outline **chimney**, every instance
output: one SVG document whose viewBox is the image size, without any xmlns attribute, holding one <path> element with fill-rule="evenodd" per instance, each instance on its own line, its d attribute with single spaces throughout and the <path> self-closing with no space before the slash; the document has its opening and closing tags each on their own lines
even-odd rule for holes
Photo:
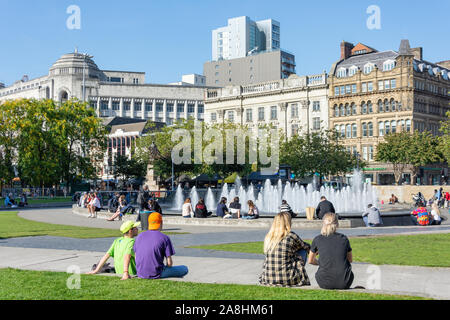
<svg viewBox="0 0 450 320">
<path fill-rule="evenodd" d="M 411 54 L 415 56 L 413 57 L 417 60 L 423 60 L 423 49 L 422 47 L 418 47 L 416 48 L 412 48 L 410 51 Z"/>
<path fill-rule="evenodd" d="M 342 60 L 346 59 L 351 56 L 351 51 L 354 47 L 354 45 L 353 44 L 348 42 L 342 41 L 340 46 L 341 48 L 341 55 L 340 60 Z"/>
</svg>

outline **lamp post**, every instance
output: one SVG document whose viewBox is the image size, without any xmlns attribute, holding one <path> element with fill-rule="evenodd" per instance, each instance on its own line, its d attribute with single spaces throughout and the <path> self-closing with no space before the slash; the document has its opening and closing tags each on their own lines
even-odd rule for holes
<svg viewBox="0 0 450 320">
<path fill-rule="evenodd" d="M 86 93 L 85 77 L 86 63 L 86 58 L 92 59 L 93 57 L 93 56 L 86 54 L 88 53 L 84 53 L 82 54 L 83 58 L 83 71 L 82 88 L 82 101 L 84 102 L 87 100 L 85 99 Z"/>
</svg>

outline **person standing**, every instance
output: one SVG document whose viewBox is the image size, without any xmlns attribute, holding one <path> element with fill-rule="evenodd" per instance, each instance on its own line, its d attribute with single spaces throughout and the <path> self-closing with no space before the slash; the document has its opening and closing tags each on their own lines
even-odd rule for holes
<svg viewBox="0 0 450 320">
<path fill-rule="evenodd" d="M 114 240 L 114 241 L 110 248 L 97 265 L 95 269 L 86 274 L 94 274 L 98 273 L 109 258 L 109 257 L 113 257 L 114 261 L 114 266 L 116 274 L 122 274 L 122 280 L 130 279 L 130 275 L 135 275 L 137 274 L 135 258 L 135 254 L 133 248 L 135 242 L 135 238 L 138 234 L 138 226 L 141 224 L 130 221 L 126 221 L 120 226 L 120 232 L 124 235 Z"/>
<path fill-rule="evenodd" d="M 136 201 L 139 206 L 139 209 L 143 211 L 146 203 L 148 203 L 150 196 L 149 192 L 148 187 L 149 186 L 145 185 L 144 186 L 140 192 L 139 193 Z"/>
<path fill-rule="evenodd" d="M 344 235 L 336 232 L 339 225 L 336 214 L 332 213 L 328 213 L 323 216 L 323 223 L 320 236 L 315 237 L 311 245 L 311 251 L 308 259 L 308 263 L 319 266 L 319 268 L 315 275 L 316 280 L 320 288 L 325 289 L 349 289 L 354 279 L 351 265 L 352 261 L 352 250 L 348 238 Z M 316 259 L 319 254 L 319 260 Z"/>
<path fill-rule="evenodd" d="M 321 200 L 316 209 L 316 217 L 319 219 L 323 219 L 324 215 L 328 213 L 335 213 L 335 209 L 333 205 L 330 201 L 328 201 L 324 195 L 323 197 L 322 195 Z"/>
<path fill-rule="evenodd" d="M 264 242 L 264 250 L 265 258 L 263 266 L 263 271 L 259 278 L 259 283 L 263 285 L 276 286 L 293 286 L 302 285 L 300 286 L 311 285 L 305 267 L 307 254 L 310 249 L 309 244 L 303 242 L 297 234 L 291 231 L 291 215 L 285 211 L 276 215 L 274 219 L 270 230 L 266 236 Z"/>
<path fill-rule="evenodd" d="M 169 237 L 161 232 L 163 225 L 162 215 L 156 212 L 153 212 L 148 219 L 149 230 L 141 233 L 136 239 L 134 246 L 134 251 L 136 255 L 136 259 L 137 277 L 144 279 L 155 279 L 173 277 L 183 277 L 188 273 L 188 269 L 185 265 L 173 266 L 173 261 L 172 257 L 175 253 L 172 243 Z M 164 264 L 164 259 L 166 260 L 166 264 Z"/>
</svg>

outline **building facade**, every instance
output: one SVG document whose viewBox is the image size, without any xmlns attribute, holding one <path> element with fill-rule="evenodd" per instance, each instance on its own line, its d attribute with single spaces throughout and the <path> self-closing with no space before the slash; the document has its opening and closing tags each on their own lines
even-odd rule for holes
<svg viewBox="0 0 450 320">
<path fill-rule="evenodd" d="M 111 117 L 115 116 L 144 119 L 171 124 L 178 119 L 184 119 L 191 118 L 203 121 L 204 107 L 203 101 L 205 86 L 196 84 L 180 85 L 145 84 L 145 72 L 137 72 L 100 70 L 90 56 L 76 52 L 65 54 L 52 65 L 47 75 L 31 80 L 25 77 L 11 85 L 0 89 L 0 105 L 4 100 L 21 98 L 52 99 L 62 102 L 72 98 L 88 101 L 100 117 Z"/>
<path fill-rule="evenodd" d="M 246 125 L 250 128 L 256 128 L 260 125 L 271 124 L 276 128 L 283 129 L 288 137 L 306 132 L 318 131 L 322 129 L 328 129 L 328 103 L 327 96 L 328 92 L 327 77 L 326 73 L 320 75 L 300 77 L 292 74 L 288 79 L 284 79 L 244 86 L 230 86 L 225 88 L 207 89 L 205 100 L 205 122 L 210 123 L 231 122 Z"/>
<path fill-rule="evenodd" d="M 233 18 L 228 19 L 228 25 L 224 27 L 219 28 L 212 31 L 212 60 L 214 61 L 241 58 L 255 52 L 276 50 L 280 48 L 280 22 L 270 19 L 255 22 L 246 16 Z"/>
<path fill-rule="evenodd" d="M 440 121 L 445 119 L 446 112 L 450 110 L 450 70 L 442 65 L 431 63 L 424 60 L 422 54 L 422 48 L 410 48 L 409 40 L 402 40 L 399 51 L 387 51 L 381 52 L 360 43 L 355 46 L 346 42 L 341 43 L 341 59 L 333 65 L 329 77 L 329 120 L 330 128 L 335 128 L 340 134 L 341 140 L 349 152 L 358 153 L 369 165 L 365 170 L 366 178 L 379 184 L 393 183 L 393 169 L 389 165 L 375 162 L 377 144 L 384 141 L 384 136 L 389 133 L 403 131 L 411 132 L 415 130 L 422 132 L 426 130 L 430 131 L 435 135 L 439 135 Z M 441 169 L 430 167 L 423 177 L 429 183 L 430 178 L 433 184 L 439 177 Z M 411 170 L 404 172 L 404 181 L 409 182 L 411 178 Z"/>
<path fill-rule="evenodd" d="M 222 87 L 233 85 L 246 85 L 288 78 L 291 74 L 295 74 L 295 56 L 283 50 L 272 50 L 258 53 L 245 57 L 228 60 L 211 61 L 204 64 L 204 70 L 203 74 L 206 76 L 206 82 L 207 86 Z"/>
</svg>

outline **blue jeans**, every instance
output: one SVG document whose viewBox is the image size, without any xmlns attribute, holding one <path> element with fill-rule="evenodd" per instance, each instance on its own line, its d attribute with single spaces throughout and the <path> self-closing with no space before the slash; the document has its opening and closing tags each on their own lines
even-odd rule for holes
<svg viewBox="0 0 450 320">
<path fill-rule="evenodd" d="M 306 250 L 302 249 L 298 251 L 297 254 L 300 255 L 300 256 L 303 260 L 305 263 L 306 264 L 307 262 L 308 254 Z"/>
<path fill-rule="evenodd" d="M 256 216 L 254 215 L 245 215 L 240 218 L 244 219 L 256 219 Z"/>
<path fill-rule="evenodd" d="M 171 266 L 173 267 L 164 266 L 163 270 L 161 274 L 160 278 L 179 277 L 183 277 L 184 276 L 188 273 L 188 269 L 186 266 L 182 265 L 178 266 Z"/>
</svg>

